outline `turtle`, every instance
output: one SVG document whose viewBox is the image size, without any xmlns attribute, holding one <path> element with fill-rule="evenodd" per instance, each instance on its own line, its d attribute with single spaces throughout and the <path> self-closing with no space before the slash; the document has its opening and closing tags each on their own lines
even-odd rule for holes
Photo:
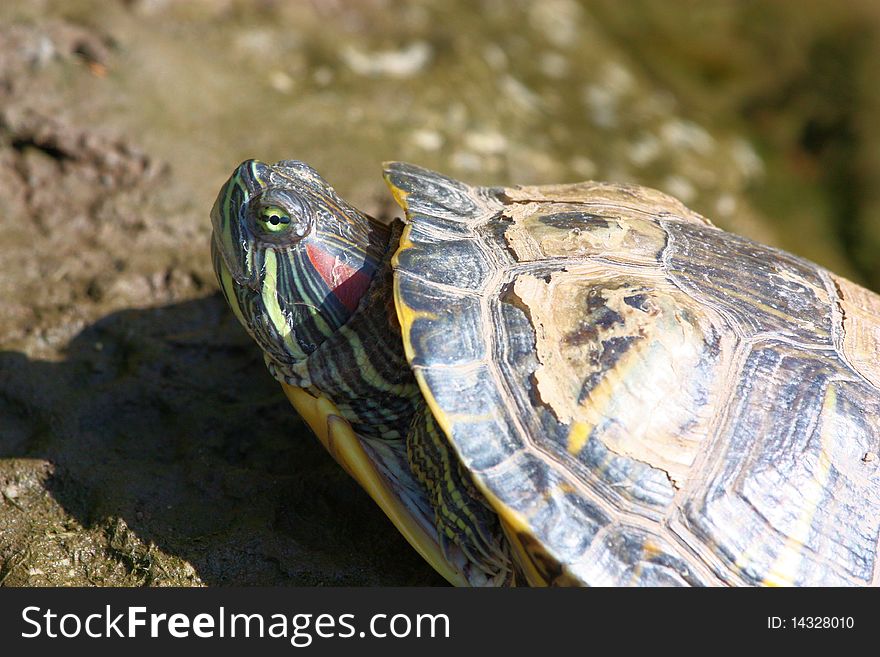
<svg viewBox="0 0 880 657">
<path fill-rule="evenodd" d="M 212 260 L 223 296 L 263 354 L 269 371 L 330 454 L 367 491 L 416 550 L 451 584 L 466 586 L 876 585 L 880 579 L 880 296 L 805 259 L 717 228 L 709 220 L 662 192 L 632 184 L 597 182 L 533 186 L 479 187 L 406 162 L 385 163 L 384 178 L 405 218 L 380 222 L 347 202 L 310 166 L 298 160 L 246 161 L 236 168 L 212 206 Z"/>
</svg>

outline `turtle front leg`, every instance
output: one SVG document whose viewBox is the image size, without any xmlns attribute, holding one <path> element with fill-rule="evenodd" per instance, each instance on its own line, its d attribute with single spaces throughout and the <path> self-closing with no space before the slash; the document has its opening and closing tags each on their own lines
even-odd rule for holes
<svg viewBox="0 0 880 657">
<path fill-rule="evenodd" d="M 446 436 L 436 422 L 426 403 L 422 401 L 415 414 L 406 441 L 408 461 L 413 472 L 425 487 L 435 514 L 436 527 L 446 558 L 454 562 L 458 553 L 467 559 L 471 567 L 466 569 L 471 584 L 481 586 L 508 586 L 514 584 L 515 576 L 514 564 L 498 517 L 477 489 L 448 444 Z"/>
</svg>

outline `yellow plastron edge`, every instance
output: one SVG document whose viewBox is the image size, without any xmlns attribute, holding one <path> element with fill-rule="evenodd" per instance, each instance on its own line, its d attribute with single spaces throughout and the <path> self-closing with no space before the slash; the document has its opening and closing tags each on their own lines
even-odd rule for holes
<svg viewBox="0 0 880 657">
<path fill-rule="evenodd" d="M 445 558 L 437 539 L 426 531 L 401 502 L 398 496 L 367 454 L 350 425 L 330 400 L 324 397 L 317 398 L 302 389 L 282 383 L 283 390 L 293 406 L 310 427 L 324 447 L 344 470 L 357 481 L 380 507 L 404 537 L 429 564 L 450 583 L 457 586 L 470 586 L 463 573 L 454 569 Z"/>
</svg>

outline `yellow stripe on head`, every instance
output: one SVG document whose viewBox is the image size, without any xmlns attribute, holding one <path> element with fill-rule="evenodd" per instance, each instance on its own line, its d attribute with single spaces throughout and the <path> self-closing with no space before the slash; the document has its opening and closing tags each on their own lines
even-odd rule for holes
<svg viewBox="0 0 880 657">
<path fill-rule="evenodd" d="M 277 268 L 277 257 L 274 251 L 266 250 L 264 258 L 264 277 L 261 290 L 261 296 L 267 317 L 276 331 L 282 338 L 286 348 L 290 355 L 298 359 L 305 358 L 306 354 L 300 347 L 283 311 L 280 306 L 276 292 Z"/>
</svg>

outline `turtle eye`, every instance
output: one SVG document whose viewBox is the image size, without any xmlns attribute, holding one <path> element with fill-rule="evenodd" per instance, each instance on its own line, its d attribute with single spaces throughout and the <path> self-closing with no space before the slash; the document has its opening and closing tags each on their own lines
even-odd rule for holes
<svg viewBox="0 0 880 657">
<path fill-rule="evenodd" d="M 260 209 L 256 218 L 259 226 L 265 231 L 271 233 L 278 233 L 283 232 L 289 229 L 291 225 L 291 219 L 288 213 L 282 208 L 278 206 L 272 205 Z"/>
<path fill-rule="evenodd" d="M 247 213 L 249 214 L 252 228 L 256 236 L 267 239 L 269 243 L 278 245 L 292 241 L 297 241 L 307 235 L 311 228 L 312 220 L 312 215 L 306 202 L 292 190 L 274 188 L 251 200 L 247 207 Z"/>
</svg>

